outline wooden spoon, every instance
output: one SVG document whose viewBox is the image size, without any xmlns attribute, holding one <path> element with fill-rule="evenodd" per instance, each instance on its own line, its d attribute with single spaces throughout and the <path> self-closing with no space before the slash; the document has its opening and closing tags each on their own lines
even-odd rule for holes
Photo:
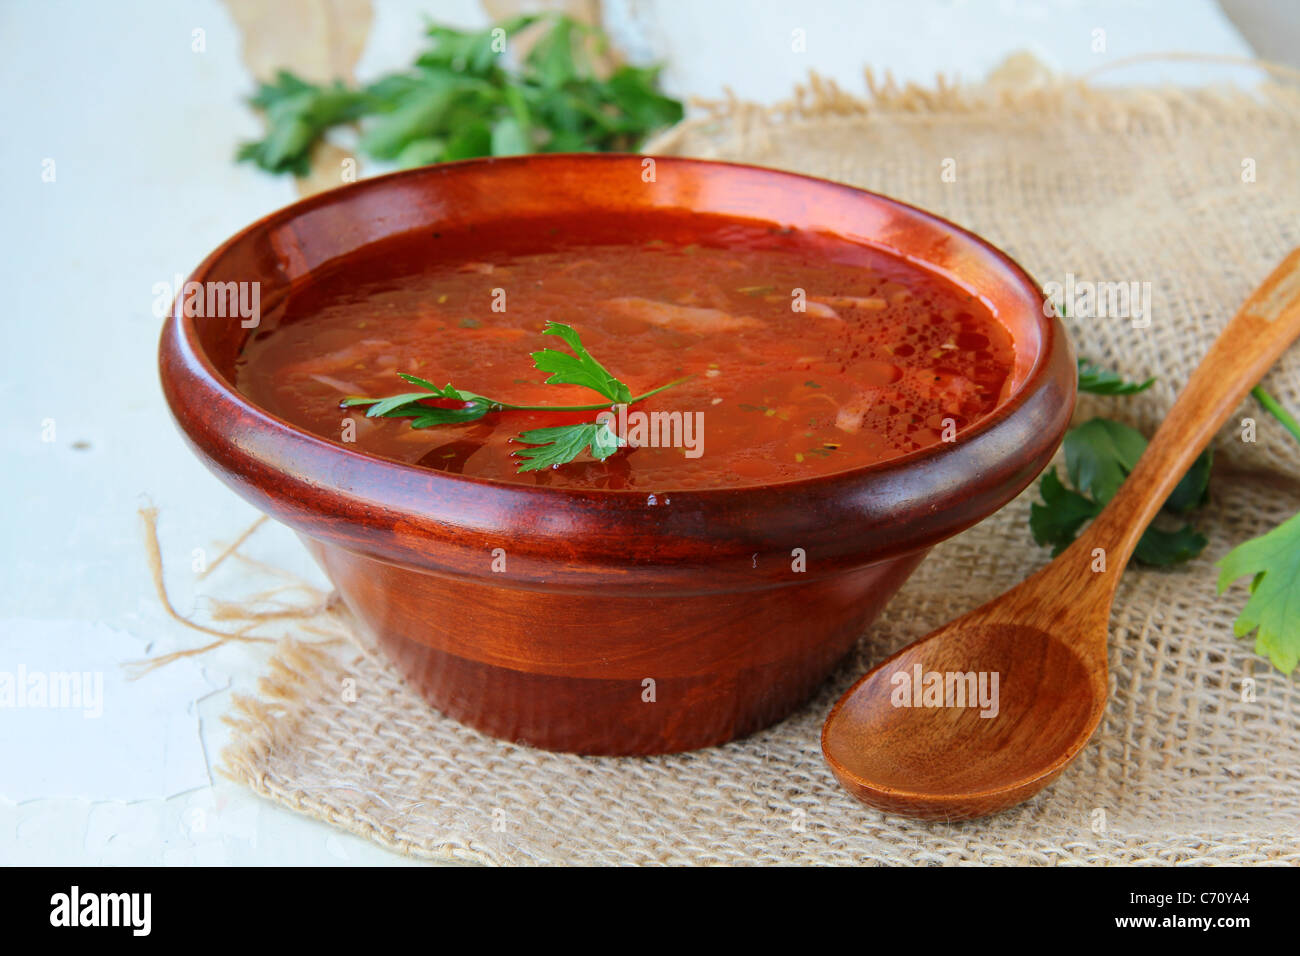
<svg viewBox="0 0 1300 956">
<path fill-rule="evenodd" d="M 873 668 L 842 696 L 827 718 L 822 735 L 823 754 L 837 778 L 855 796 L 876 809 L 918 818 L 956 820 L 984 815 L 1022 802 L 1053 781 L 1086 744 L 1101 719 L 1108 697 L 1107 652 L 1108 619 L 1118 581 L 1144 529 L 1187 469 L 1259 379 L 1300 334 L 1300 249 L 1295 249 L 1254 292 L 1199 365 L 1129 477 L 1089 528 L 1061 555 L 1011 591 L 920 639 Z M 997 708 L 961 697 L 973 681 L 946 677 L 973 673 L 990 703 L 996 675 Z M 926 706 L 925 681 L 931 671 L 944 679 L 942 706 Z"/>
</svg>

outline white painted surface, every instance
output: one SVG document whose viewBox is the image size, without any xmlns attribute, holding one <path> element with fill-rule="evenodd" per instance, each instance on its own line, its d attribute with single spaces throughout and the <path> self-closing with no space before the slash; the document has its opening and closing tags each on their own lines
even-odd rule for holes
<svg viewBox="0 0 1300 956">
<path fill-rule="evenodd" d="M 182 614 L 199 605 L 189 556 L 239 532 L 257 516 L 208 474 L 184 447 L 164 408 L 156 381 L 154 286 L 188 270 L 228 234 L 295 197 L 290 184 L 229 160 L 237 141 L 259 134 L 259 122 L 239 101 L 251 89 L 226 12 L 215 2 L 87 3 L 13 2 L 0 8 L 0 84 L 7 94 L 5 133 L 0 139 L 0 280 L 5 296 L 0 354 L 0 440 L 5 508 L 0 571 L 0 672 L 77 659 L 105 670 L 124 660 L 194 645 L 202 640 L 166 618 L 153 595 L 135 509 L 149 500 L 159 507 L 168 579 Z M 225 736 L 226 689 L 191 703 L 209 685 L 249 691 L 263 667 L 264 652 L 239 647 L 204 656 L 202 688 L 195 668 L 181 666 L 129 685 L 114 679 L 103 706 L 121 720 L 147 696 L 162 703 L 162 754 L 149 732 L 128 729 L 112 761 L 91 758 L 97 734 L 76 738 L 75 720 L 31 720 L 21 709 L 0 708 L 0 863 L 401 863 L 403 858 L 278 808 L 221 779 L 193 789 L 196 755 L 213 767 Z M 857 91 L 864 63 L 891 69 L 898 78 L 928 81 L 939 70 L 975 79 L 1014 50 L 1026 48 L 1067 72 L 1087 70 L 1109 57 L 1170 48 L 1247 56 L 1244 43 L 1209 0 L 1170 3 L 1068 2 L 756 3 L 616 0 L 617 31 L 642 55 L 670 61 L 667 84 L 677 94 L 717 95 L 725 82 L 746 99 L 781 99 L 810 66 Z M 486 22 L 475 4 L 378 0 L 374 31 L 359 70 L 363 78 L 405 63 L 418 45 L 423 10 L 468 26 Z M 251 552 L 325 585 L 290 532 L 273 525 L 256 535 Z M 239 593 L 239 570 L 230 566 L 204 584 L 217 594 Z M 1128 72 L 1198 83 L 1208 75 L 1184 66 L 1174 74 Z M 1091 52 L 1092 29 L 1107 30 L 1108 53 Z M 806 29 L 807 53 L 789 49 L 794 29 Z M 191 30 L 206 30 L 206 52 L 191 52 Z M 41 181 L 44 161 L 54 160 L 55 182 Z M 58 767 L 41 769 L 41 754 L 56 755 Z M 30 643 L 55 642 L 46 658 Z"/>
</svg>

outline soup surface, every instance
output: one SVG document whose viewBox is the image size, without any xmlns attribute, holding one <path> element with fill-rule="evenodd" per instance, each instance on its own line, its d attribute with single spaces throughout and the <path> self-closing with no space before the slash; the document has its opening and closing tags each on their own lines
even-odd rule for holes
<svg viewBox="0 0 1300 956">
<path fill-rule="evenodd" d="M 995 408 L 1013 365 L 1013 342 L 983 302 L 928 271 L 878 250 L 830 237 L 728 219 L 661 215 L 557 220 L 392 239 L 358 260 L 318 272 L 261 322 L 237 362 L 236 385 L 249 399 L 289 422 L 335 442 L 395 460 L 483 479 L 574 488 L 665 490 L 743 486 L 797 480 L 881 462 L 951 438 Z M 548 320 L 572 325 L 593 357 L 638 395 L 687 375 L 685 381 L 629 408 L 629 413 L 680 413 L 689 434 L 664 415 L 652 441 L 621 449 L 602 462 L 587 454 L 557 467 L 519 474 L 520 432 L 594 420 L 597 412 L 500 411 L 470 422 L 412 429 L 409 418 L 366 418 L 363 408 L 341 409 L 345 396 L 383 397 L 412 390 L 399 371 L 515 404 L 588 405 L 603 399 L 580 386 L 546 384 L 529 354 L 543 348 L 566 349 L 556 335 L 539 335 Z"/>
</svg>

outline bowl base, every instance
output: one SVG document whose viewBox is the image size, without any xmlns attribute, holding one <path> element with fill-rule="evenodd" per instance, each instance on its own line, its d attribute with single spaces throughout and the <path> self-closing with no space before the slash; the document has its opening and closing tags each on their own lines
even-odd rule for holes
<svg viewBox="0 0 1300 956">
<path fill-rule="evenodd" d="M 522 590 L 401 568 L 303 537 L 361 626 L 364 635 L 434 709 L 491 736 L 543 749 L 593 755 L 643 755 L 686 751 L 724 743 L 776 723 L 801 706 L 841 661 L 925 554 L 926 550 L 852 572 L 805 583 L 756 591 L 670 596 L 608 596 L 594 602 L 589 594 Z"/>
</svg>

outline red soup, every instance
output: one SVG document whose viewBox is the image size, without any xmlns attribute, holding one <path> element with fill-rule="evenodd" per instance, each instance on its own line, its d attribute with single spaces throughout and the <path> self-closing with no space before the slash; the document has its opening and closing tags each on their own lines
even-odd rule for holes
<svg viewBox="0 0 1300 956">
<path fill-rule="evenodd" d="M 657 214 L 611 219 L 588 217 L 399 237 L 343 268 L 322 270 L 265 318 L 242 351 L 236 385 L 250 399 L 280 417 L 329 440 L 394 460 L 485 479 L 573 488 L 662 490 L 744 486 L 802 479 L 879 463 L 954 437 L 996 407 L 1015 359 L 1010 335 L 982 301 L 933 273 L 876 249 L 829 237 L 725 218 Z M 347 396 L 381 397 L 413 391 L 400 372 L 518 405 L 589 406 L 603 398 L 581 386 L 547 384 L 529 354 L 542 348 L 566 349 L 555 335 L 540 335 L 548 320 L 572 326 L 591 355 L 636 396 L 684 376 L 686 380 L 628 408 L 611 426 L 636 442 L 599 461 L 586 452 L 567 464 L 520 473 L 521 432 L 595 420 L 598 411 L 493 411 L 474 421 L 412 428 L 412 418 L 367 418 L 364 409 L 339 406 Z M 430 407 L 455 407 L 458 403 L 440 399 Z"/>
</svg>

